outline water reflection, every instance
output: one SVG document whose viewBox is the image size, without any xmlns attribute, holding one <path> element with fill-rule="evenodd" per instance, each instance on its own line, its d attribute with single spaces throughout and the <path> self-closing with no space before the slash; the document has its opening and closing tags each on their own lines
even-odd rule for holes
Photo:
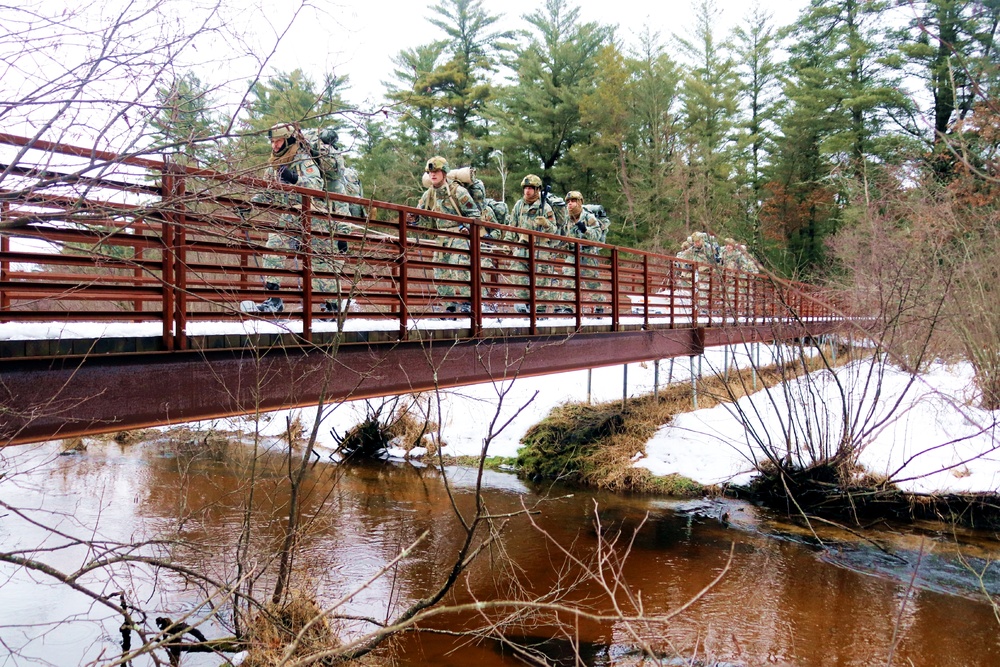
<svg viewBox="0 0 1000 667">
<path fill-rule="evenodd" d="M 525 484 L 508 474 L 486 473 L 484 502 L 493 515 L 511 515 L 503 541 L 487 552 L 447 600 L 453 602 L 522 596 L 541 598 L 560 588 L 564 604 L 578 604 L 594 614 L 612 614 L 613 607 L 596 582 L 581 580 L 581 570 L 560 547 L 593 568 L 596 545 L 615 543 L 614 554 L 629 556 L 619 567 L 615 600 L 630 612 L 630 594 L 647 616 L 663 615 L 697 598 L 688 610 L 665 624 L 586 620 L 556 613 L 510 622 L 505 642 L 440 635 L 482 624 L 475 614 L 444 615 L 397 644 L 396 665 L 523 665 L 519 652 L 530 648 L 558 663 L 602 665 L 626 658 L 637 634 L 662 649 L 690 657 L 747 664 L 841 666 L 885 664 L 896 636 L 895 665 L 1000 665 L 997 621 L 968 565 L 978 569 L 990 594 L 998 591 L 993 542 L 964 543 L 962 561 L 951 541 L 923 541 L 912 533 L 872 534 L 883 549 L 833 531 L 822 534 L 823 547 L 810 535 L 750 505 L 738 503 L 682 503 Z M 153 442 L 134 447 L 94 446 L 82 457 L 57 457 L 54 445 L 6 454 L 18 473 L 3 479 L 4 501 L 14 506 L 43 508 L 60 529 L 118 540 L 169 539 L 169 557 L 229 582 L 234 576 L 238 535 L 246 521 L 251 527 L 251 548 L 262 570 L 279 547 L 288 510 L 287 467 L 281 456 L 240 446 L 211 453 Z M 314 466 L 303 492 L 308 521 L 296 574 L 328 601 L 350 596 L 340 613 L 384 621 L 439 586 L 464 538 L 455 510 L 469 518 L 475 510 L 475 470 L 388 464 L 337 466 L 321 462 Z M 61 664 L 81 663 L 115 647 L 120 620 L 56 585 L 4 566 L 0 634 L 23 655 Z M 200 603 L 204 592 L 179 588 L 167 577 L 131 582 L 130 595 L 148 605 L 150 615 L 178 615 Z M 27 549 L 52 537 L 9 517 L 0 526 L 4 550 Z M 367 587 L 360 587 L 424 534 L 416 553 Z M 50 556 L 53 565 L 70 568 L 84 556 L 72 550 Z M 728 564 L 731 569 L 714 589 L 697 596 Z M 191 656 L 184 665 L 218 664 L 218 658 Z M 355 620 L 344 626 L 347 633 L 372 629 Z M 216 622 L 205 633 L 217 637 L 228 630 Z M 542 500 L 530 519 L 519 513 Z M 68 615 L 80 615 L 71 625 L 56 624 Z M 266 575 L 257 590 L 268 590 Z"/>
</svg>

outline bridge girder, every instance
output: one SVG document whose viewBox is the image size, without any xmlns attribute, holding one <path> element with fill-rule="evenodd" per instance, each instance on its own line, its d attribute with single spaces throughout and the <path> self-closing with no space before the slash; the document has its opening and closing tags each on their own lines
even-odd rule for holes
<svg viewBox="0 0 1000 667">
<path fill-rule="evenodd" d="M 392 395 L 612 365 L 700 354 L 707 347 L 794 338 L 831 332 L 838 323 L 820 322 L 812 324 L 657 330 L 596 334 L 533 336 L 494 339 L 342 345 L 337 350 L 308 348 L 155 354 L 102 357 L 96 354 L 81 360 L 26 360 L 7 363 L 0 374 L 0 443 L 17 444 L 217 418 L 317 404 Z"/>
</svg>

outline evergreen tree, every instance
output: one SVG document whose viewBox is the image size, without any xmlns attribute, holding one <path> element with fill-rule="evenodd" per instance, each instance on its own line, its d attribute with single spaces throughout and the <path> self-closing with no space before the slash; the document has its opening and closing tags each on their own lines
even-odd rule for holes
<svg viewBox="0 0 1000 667">
<path fill-rule="evenodd" d="M 202 167 L 218 158 L 216 138 L 222 131 L 221 123 L 214 109 L 214 104 L 207 86 L 192 72 L 188 72 L 168 86 L 158 88 L 156 94 L 157 110 L 151 121 L 153 130 L 154 148 L 163 150 L 171 155 L 173 159 L 182 164 Z"/>
<path fill-rule="evenodd" d="M 688 186 L 685 193 L 685 221 L 689 230 L 708 230 L 718 233 L 740 216 L 735 206 L 734 164 L 735 132 L 738 86 L 736 67 L 725 43 L 718 42 L 714 27 L 718 20 L 719 13 L 713 0 L 701 0 L 691 38 L 678 40 L 689 64 L 682 86 L 685 154 L 684 165 L 687 172 Z"/>
<path fill-rule="evenodd" d="M 398 104 L 400 138 L 409 145 L 410 154 L 415 158 L 424 157 L 433 152 L 444 123 L 444 115 L 437 102 L 434 89 L 428 83 L 444 50 L 444 43 L 436 42 L 402 52 L 393 59 L 395 82 L 388 83 L 389 99 Z"/>
<path fill-rule="evenodd" d="M 908 157 L 892 118 L 909 113 L 909 101 L 903 96 L 889 33 L 888 4 L 880 1 L 838 0 L 813 0 L 786 34 L 794 40 L 789 47 L 788 71 L 784 91 L 787 102 L 779 120 L 781 135 L 769 174 L 769 198 L 762 212 L 762 229 L 765 236 L 787 252 L 779 263 L 787 271 L 813 270 L 824 263 L 825 238 L 839 229 L 842 209 L 856 203 L 863 206 L 877 194 L 872 191 L 888 167 Z"/>
<path fill-rule="evenodd" d="M 531 14 L 525 19 L 535 28 L 528 45 L 518 51 L 512 65 L 516 72 L 516 84 L 508 88 L 497 106 L 497 143 L 504 151 L 512 168 L 541 170 L 543 178 L 550 178 L 554 167 L 574 145 L 587 138 L 588 133 L 580 124 L 580 99 L 591 90 L 597 65 L 595 56 L 611 36 L 611 29 L 592 22 L 580 23 L 579 8 L 569 8 L 564 0 L 546 0 L 544 7 Z M 515 162 L 515 156 L 520 156 L 520 165 Z"/>
<path fill-rule="evenodd" d="M 994 99 L 998 72 L 996 34 L 1000 16 L 1000 3 L 968 0 L 925 0 L 915 6 L 917 15 L 910 23 L 900 49 L 906 61 L 906 74 L 921 79 L 931 96 L 931 106 L 907 128 L 913 135 L 921 137 L 931 156 L 931 167 L 938 178 L 947 179 L 955 174 L 954 152 L 961 153 L 963 140 L 955 134 L 977 103 Z"/>
<path fill-rule="evenodd" d="M 780 92 L 778 76 L 779 67 L 775 60 L 775 31 L 771 24 L 771 15 L 763 11 L 756 2 L 745 19 L 745 25 L 736 27 L 733 34 L 734 50 L 740 81 L 741 117 L 737 124 L 740 133 L 737 144 L 740 155 L 736 168 L 742 208 L 747 224 L 740 236 L 752 243 L 753 247 L 760 249 L 762 239 L 759 218 L 760 207 L 763 201 L 765 180 L 763 170 L 773 146 L 776 116 Z"/>
<path fill-rule="evenodd" d="M 441 0 L 431 9 L 438 17 L 429 19 L 430 23 L 443 31 L 448 37 L 442 44 L 450 59 L 433 70 L 426 80 L 427 86 L 435 92 L 438 106 L 448 110 L 447 125 L 454 133 L 458 152 L 467 158 L 472 159 L 470 143 L 484 136 L 486 128 L 480 113 L 493 92 L 488 76 L 496 70 L 501 52 L 510 47 L 511 33 L 493 29 L 500 16 L 490 14 L 484 9 L 482 0 Z"/>
<path fill-rule="evenodd" d="M 347 85 L 347 77 L 338 77 L 331 74 L 325 74 L 323 84 L 319 88 L 300 68 L 288 73 L 278 73 L 252 85 L 247 117 L 241 119 L 241 125 L 251 136 L 236 147 L 237 163 L 252 168 L 263 164 L 270 152 L 270 144 L 260 136 L 269 128 L 278 123 L 297 123 L 303 127 L 340 127 L 339 115 L 349 108 L 341 96 L 341 92 Z"/>
</svg>

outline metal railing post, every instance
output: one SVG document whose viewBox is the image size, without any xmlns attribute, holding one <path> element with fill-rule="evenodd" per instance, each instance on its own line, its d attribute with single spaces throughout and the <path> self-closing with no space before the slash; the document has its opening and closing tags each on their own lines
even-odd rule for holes
<svg viewBox="0 0 1000 667">
<path fill-rule="evenodd" d="M 9 278 L 9 268 L 10 264 L 8 260 L 4 259 L 0 261 L 0 285 L 6 282 Z M 0 286 L 0 311 L 5 311 L 10 309 L 10 298 L 8 293 Z M 10 215 L 10 202 L 4 201 L 0 207 L 0 221 L 5 221 L 9 219 Z M 10 250 L 10 241 L 8 235 L 0 235 L 0 253 L 8 253 Z M 0 322 L 7 321 L 0 317 Z"/>
<path fill-rule="evenodd" d="M 174 257 L 175 248 L 174 237 L 176 232 L 175 213 L 168 207 L 165 212 L 164 218 L 160 226 L 161 234 L 161 289 L 162 293 L 161 302 L 162 337 L 164 349 L 170 351 L 175 350 L 174 323 L 174 300 L 175 296 Z M 161 200 L 168 201 L 174 196 L 174 176 L 165 169 L 161 174 Z"/>
<path fill-rule="evenodd" d="M 649 313 L 651 305 L 650 300 L 649 258 L 649 254 L 643 254 L 643 290 L 644 310 L 643 329 L 648 330 L 649 328 Z"/>
<path fill-rule="evenodd" d="M 614 247 L 611 251 L 611 285 L 612 291 L 611 296 L 612 318 L 612 331 L 616 332 L 621 330 L 620 315 L 620 269 L 619 265 L 620 259 L 620 254 L 618 248 Z"/>
<path fill-rule="evenodd" d="M 174 288 L 175 292 L 174 303 L 175 345 L 178 350 L 184 350 L 188 349 L 186 330 L 188 301 L 187 286 L 187 258 L 186 254 L 187 234 L 187 222 L 184 203 L 183 199 L 186 191 L 186 183 L 183 177 L 174 179 L 174 206 L 176 207 L 175 218 L 176 225 L 174 237 L 174 275 L 175 281 Z"/>
<path fill-rule="evenodd" d="M 311 221 L 312 223 L 311 209 L 312 197 L 302 194 L 300 212 L 300 227 L 302 231 L 298 252 L 302 255 L 301 272 L 303 302 L 302 307 L 302 338 L 307 342 L 312 342 L 313 304 L 313 291 L 312 287 L 314 246 L 312 236 Z M 331 239 L 332 246 L 335 247 L 336 243 Z"/>
<path fill-rule="evenodd" d="M 407 215 L 405 211 L 399 211 L 398 228 L 398 241 L 399 253 L 398 268 L 399 272 L 398 281 L 399 317 L 399 340 L 408 340 L 407 322 L 409 317 L 408 298 L 409 285 L 408 264 L 408 258 Z"/>
<path fill-rule="evenodd" d="M 473 337 L 478 338 L 482 336 L 483 323 L 482 302 L 482 261 L 480 228 L 478 220 L 472 220 L 468 228 L 469 232 L 470 264 L 470 296 L 471 320 Z"/>
</svg>

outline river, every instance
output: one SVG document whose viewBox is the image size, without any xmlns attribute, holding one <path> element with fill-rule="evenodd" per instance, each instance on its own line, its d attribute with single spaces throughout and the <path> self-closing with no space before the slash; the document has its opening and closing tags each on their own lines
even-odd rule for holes
<svg viewBox="0 0 1000 667">
<path fill-rule="evenodd" d="M 668 614 L 695 600 L 666 624 L 560 618 L 572 626 L 571 633 L 549 616 L 518 620 L 503 631 L 506 642 L 453 635 L 478 623 L 472 615 L 440 615 L 396 644 L 393 665 L 519 665 L 518 647 L 531 646 L 559 665 L 605 665 L 628 660 L 631 631 L 684 658 L 743 665 L 864 666 L 893 665 L 964 666 L 1000 664 L 1000 623 L 985 594 L 1000 595 L 1000 579 L 992 562 L 1000 553 L 994 536 L 951 530 L 947 525 L 887 526 L 856 533 L 814 523 L 813 531 L 741 501 L 680 501 L 644 496 L 611 495 L 522 482 L 510 473 L 486 472 L 482 499 L 492 515 L 509 515 L 501 540 L 482 556 L 448 601 L 524 596 L 547 600 L 559 590 L 560 602 L 608 615 L 613 607 L 597 584 L 580 580 L 580 567 L 569 564 L 568 553 L 592 566 L 596 546 L 615 542 L 607 566 L 616 568 L 616 601 L 630 612 L 628 600 L 640 600 L 647 619 Z M 90 444 L 85 453 L 60 457 L 58 443 L 3 449 L 1 544 L 5 553 L 29 556 L 66 571 L 113 552 L 111 542 L 151 541 L 142 552 L 168 556 L 174 563 L 231 579 L 250 471 L 254 470 L 253 547 L 260 554 L 272 554 L 279 544 L 287 494 L 281 457 L 266 455 L 254 460 L 245 446 L 216 446 L 193 435 L 185 448 L 159 440 L 124 446 L 110 441 Z M 464 535 L 439 470 L 402 463 L 340 465 L 318 460 L 304 489 L 307 512 L 321 508 L 302 541 L 295 581 L 327 603 L 358 590 L 338 611 L 346 616 L 383 619 L 431 591 L 443 578 Z M 121 617 L 45 575 L 0 564 L 0 638 L 11 653 L 0 666 L 45 663 L 64 665 L 111 661 L 119 650 Z M 147 614 L 147 630 L 154 616 L 205 615 L 200 605 L 211 591 L 183 585 L 167 573 L 153 570 L 126 577 L 119 568 L 115 576 L 85 575 L 80 581 L 107 594 L 123 591 Z M 445 469 L 458 509 L 469 517 L 474 508 L 475 469 L 452 467 Z M 425 532 L 424 541 L 399 566 L 356 590 Z M 337 626 L 346 638 L 372 627 L 354 619 Z M 188 656 L 182 665 L 219 665 L 218 656 Z M 230 632 L 214 620 L 201 627 L 212 638 Z M 72 534 L 88 543 L 63 549 Z M 716 586 L 698 596 L 728 565 Z"/>
</svg>

